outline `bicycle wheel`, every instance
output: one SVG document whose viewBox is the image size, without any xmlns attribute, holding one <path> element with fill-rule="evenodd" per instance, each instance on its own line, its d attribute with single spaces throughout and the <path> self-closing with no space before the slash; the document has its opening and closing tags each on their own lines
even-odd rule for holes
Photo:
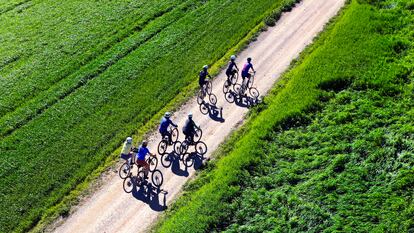
<svg viewBox="0 0 414 233">
<path fill-rule="evenodd" d="M 200 112 L 204 115 L 207 115 L 209 113 L 209 109 L 208 106 L 204 105 L 206 104 L 202 104 L 198 107 L 200 108 Z"/>
<path fill-rule="evenodd" d="M 119 174 L 120 178 L 124 179 L 130 176 L 131 172 L 131 166 L 128 161 L 124 163 L 123 163 L 120 168 L 119 170 Z"/>
<path fill-rule="evenodd" d="M 183 164 L 187 167 L 191 167 L 194 163 L 194 160 L 192 154 L 188 153 L 186 153 L 185 155 L 184 153 L 182 160 L 183 160 Z"/>
<path fill-rule="evenodd" d="M 257 99 L 259 96 L 259 91 L 255 88 L 253 87 L 249 89 L 249 92 L 253 99 Z"/>
<path fill-rule="evenodd" d="M 204 95 L 202 90 L 200 88 L 200 90 L 197 95 L 197 102 L 200 106 L 204 101 Z"/>
<path fill-rule="evenodd" d="M 226 80 L 223 85 L 223 93 L 225 94 L 229 92 L 231 87 L 231 84 L 227 81 L 229 80 Z"/>
<path fill-rule="evenodd" d="M 212 81 L 210 80 L 208 80 L 206 84 L 206 88 L 205 86 L 206 90 L 207 95 L 208 94 L 211 94 L 212 92 Z"/>
<path fill-rule="evenodd" d="M 161 163 L 163 167 L 168 168 L 171 166 L 173 160 L 174 160 L 173 156 L 169 153 L 165 153 L 167 154 L 163 154 L 161 157 Z"/>
<path fill-rule="evenodd" d="M 146 161 L 150 166 L 149 170 L 152 172 L 153 171 L 157 168 L 158 163 L 158 159 L 159 158 L 155 157 L 149 156 L 151 157 L 148 157 Z"/>
<path fill-rule="evenodd" d="M 240 94 L 242 87 L 240 84 L 235 84 L 233 87 L 235 93 L 238 95 Z"/>
<path fill-rule="evenodd" d="M 196 129 L 196 134 L 194 134 L 198 136 L 194 136 L 194 142 L 199 142 L 201 140 L 202 134 L 202 130 L 200 129 Z"/>
<path fill-rule="evenodd" d="M 212 94 L 209 95 L 209 100 L 211 104 L 215 106 L 217 103 L 217 99 L 216 95 Z"/>
<path fill-rule="evenodd" d="M 158 145 L 158 152 L 161 156 L 162 155 L 166 152 L 168 145 L 167 141 L 163 139 L 163 141 L 162 139 Z"/>
<path fill-rule="evenodd" d="M 128 176 L 125 180 L 124 178 L 123 184 L 123 188 L 126 193 L 130 193 L 132 192 L 134 188 L 134 184 L 133 180 L 131 176 Z"/>
<path fill-rule="evenodd" d="M 225 94 L 225 98 L 227 102 L 232 103 L 235 101 L 234 94 L 231 92 L 229 92 Z"/>
<path fill-rule="evenodd" d="M 185 140 L 181 145 L 180 150 L 180 154 L 182 155 L 186 153 L 189 147 L 189 144 L 187 140 Z"/>
<path fill-rule="evenodd" d="M 177 128 L 173 128 L 171 131 L 171 134 L 172 142 L 176 142 L 177 141 L 179 136 L 179 132 Z"/>
<path fill-rule="evenodd" d="M 234 85 L 237 83 L 239 74 L 237 73 L 239 72 L 235 72 L 232 76 L 231 79 L 231 83 Z"/>
<path fill-rule="evenodd" d="M 178 141 L 174 143 L 174 150 L 175 154 L 179 154 L 177 155 L 181 154 L 181 144 L 183 144 L 179 141 Z"/>
<path fill-rule="evenodd" d="M 207 153 L 207 146 L 204 142 L 200 141 L 201 142 L 197 142 L 195 146 L 196 152 L 201 155 L 203 155 Z"/>
<path fill-rule="evenodd" d="M 151 178 L 152 178 L 152 182 L 155 186 L 159 188 L 163 183 L 163 175 L 160 170 L 157 170 L 153 171 Z"/>
<path fill-rule="evenodd" d="M 136 178 L 136 183 L 135 181 L 136 186 L 140 186 L 144 183 L 145 179 L 145 171 L 141 170 L 142 171 L 139 171 Z"/>
</svg>

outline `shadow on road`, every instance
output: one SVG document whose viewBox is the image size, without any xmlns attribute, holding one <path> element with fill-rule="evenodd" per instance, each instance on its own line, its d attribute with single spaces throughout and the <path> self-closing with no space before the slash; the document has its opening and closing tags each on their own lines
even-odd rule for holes
<svg viewBox="0 0 414 233">
<path fill-rule="evenodd" d="M 200 112 L 205 115 L 207 115 L 208 114 L 211 119 L 215 121 L 223 123 L 225 120 L 223 117 L 222 112 L 223 108 L 221 106 L 220 108 L 216 106 L 209 103 L 203 101 L 202 105 L 201 103 L 200 106 Z"/>
<path fill-rule="evenodd" d="M 141 201 L 149 205 L 149 207 L 153 210 L 158 212 L 163 211 L 167 209 L 166 200 L 166 199 L 168 192 L 161 189 L 157 188 L 150 183 L 148 182 L 143 182 L 138 186 L 134 186 L 134 188 L 132 192 L 132 196 Z"/>
</svg>

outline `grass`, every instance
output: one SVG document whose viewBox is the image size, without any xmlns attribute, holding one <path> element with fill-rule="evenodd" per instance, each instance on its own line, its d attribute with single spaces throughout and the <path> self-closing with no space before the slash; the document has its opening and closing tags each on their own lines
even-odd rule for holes
<svg viewBox="0 0 414 233">
<path fill-rule="evenodd" d="M 360 232 L 408 232 L 414 229 L 413 176 L 413 90 L 413 16 L 408 1 L 351 1 L 313 45 L 308 48 L 291 70 L 284 75 L 283 79 L 261 107 L 251 116 L 252 120 L 223 147 L 220 159 L 203 171 L 197 180 L 188 185 L 186 191 L 156 227 L 156 232 L 262 232 L 266 231 L 283 232 L 328 232 L 337 231 Z"/>
<path fill-rule="evenodd" d="M 268 15 L 292 1 L 269 2 L 262 0 L 252 5 L 242 1 L 235 2 L 209 1 L 188 1 L 158 13 L 153 13 L 157 17 L 139 22 L 131 34 L 121 36 L 122 40 L 108 46 L 103 51 L 92 46 L 91 50 L 97 49 L 91 59 L 84 57 L 88 61 L 77 69 L 71 65 L 64 72 L 69 77 L 50 74 L 40 68 L 34 71 L 51 77 L 47 83 L 38 84 L 34 76 L 23 80 L 7 78 L 3 79 L 2 88 L 8 85 L 15 87 L 27 81 L 43 88 L 27 98 L 17 102 L 4 95 L 0 102 L 2 106 L 15 103 L 16 108 L 7 107 L 0 123 L 2 127 L 0 145 L 1 154 L 0 185 L 1 200 L 0 205 L 0 230 L 6 232 L 14 231 L 19 232 L 29 230 L 59 203 L 90 174 L 94 170 L 102 165 L 109 155 L 118 148 L 124 138 L 143 126 L 168 103 L 195 81 L 198 68 L 206 63 L 211 64 L 218 61 Z M 14 68 L 18 74 L 21 67 L 28 65 L 28 59 L 13 59 L 3 61 L 2 74 L 12 75 Z M 7 17 L 18 13 L 11 10 L 0 17 Z M 68 48 L 69 53 L 77 52 L 79 48 Z M 53 67 L 63 67 L 51 60 Z M 33 6 L 23 13 L 37 10 Z M 70 19 L 74 14 L 61 15 Z M 0 54 L 10 56 L 3 49 Z M 9 93 L 16 92 L 6 88 Z M 229 33 L 223 34 L 224 29 Z"/>
</svg>

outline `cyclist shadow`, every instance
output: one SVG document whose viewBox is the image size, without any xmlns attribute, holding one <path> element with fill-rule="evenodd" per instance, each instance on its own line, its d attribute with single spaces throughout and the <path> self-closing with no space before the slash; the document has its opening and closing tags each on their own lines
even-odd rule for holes
<svg viewBox="0 0 414 233">
<path fill-rule="evenodd" d="M 146 181 L 144 182 L 138 186 L 134 186 L 134 188 L 132 192 L 133 197 L 149 205 L 150 208 L 155 211 L 159 212 L 163 211 L 167 209 L 166 200 L 168 192 L 154 186 L 150 183 L 150 182 Z"/>
<path fill-rule="evenodd" d="M 255 106 L 261 102 L 260 98 L 253 98 L 247 95 L 239 95 L 235 93 L 232 90 L 231 94 L 233 97 L 234 103 L 238 106 L 244 108 L 250 108 Z M 227 100 L 227 101 L 231 103 L 231 102 Z"/>
<path fill-rule="evenodd" d="M 210 118 L 215 121 L 223 123 L 225 120 L 223 117 L 222 112 L 223 108 L 220 107 L 220 108 L 207 102 L 203 101 L 202 105 L 201 103 L 200 106 L 200 112 L 204 115 L 209 115 Z"/>
<path fill-rule="evenodd" d="M 176 157 L 173 162 L 172 160 L 171 170 L 175 175 L 187 177 L 189 176 L 189 173 L 187 167 L 181 163 L 180 156 L 181 155 L 176 155 Z M 184 169 L 181 168 L 184 167 Z"/>
</svg>

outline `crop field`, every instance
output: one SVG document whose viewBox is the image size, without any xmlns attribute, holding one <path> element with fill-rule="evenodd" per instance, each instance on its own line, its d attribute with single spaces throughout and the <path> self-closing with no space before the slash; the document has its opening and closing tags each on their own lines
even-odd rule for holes
<svg viewBox="0 0 414 233">
<path fill-rule="evenodd" d="M 258 0 L 253 4 L 246 0 L 235 1 L 165 0 L 143 1 L 76 1 L 20 0 L 6 1 L 0 0 L 0 119 L 0 232 L 25 231 L 33 227 L 47 210 L 55 205 L 89 174 L 103 163 L 104 159 L 120 146 L 124 138 L 134 132 L 175 97 L 184 88 L 195 81 L 200 67 L 204 64 L 213 64 L 223 56 L 269 15 L 292 1 L 276 1 Z"/>
<path fill-rule="evenodd" d="M 315 43 L 306 50 L 265 100 L 264 104 L 253 111 L 250 122 L 233 136 L 219 152 L 220 159 L 203 171 L 196 180 L 188 184 L 186 191 L 156 227 L 157 232 L 330 232 L 412 232 L 414 228 L 414 76 L 414 18 L 412 1 L 365 1 L 353 0 L 348 4 Z"/>
</svg>

